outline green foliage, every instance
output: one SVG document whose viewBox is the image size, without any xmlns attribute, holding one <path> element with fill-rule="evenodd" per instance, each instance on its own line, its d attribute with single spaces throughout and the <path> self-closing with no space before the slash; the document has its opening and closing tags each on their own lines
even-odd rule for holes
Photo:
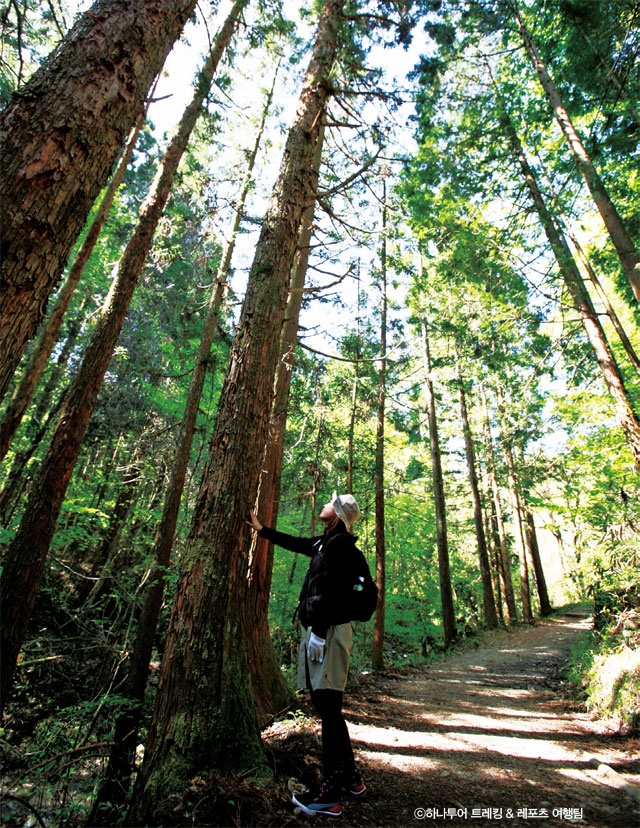
<svg viewBox="0 0 640 828">
<path fill-rule="evenodd" d="M 451 575 L 458 632 L 464 637 L 481 631 L 483 598 L 457 393 L 458 365 L 467 399 L 484 508 L 490 514 L 489 474 L 495 471 L 517 596 L 519 577 L 505 444 L 514 450 L 521 493 L 536 515 L 545 567 L 555 564 L 554 596 L 595 600 L 598 628 L 572 660 L 572 677 L 592 706 L 637 728 L 637 647 L 615 627 L 633 610 L 620 596 L 638 580 L 639 476 L 557 274 L 504 135 L 504 111 L 514 121 L 549 202 L 576 228 L 635 345 L 640 348 L 638 312 L 552 118 L 503 2 L 380 3 L 373 15 L 348 2 L 343 23 L 348 36 L 331 80 L 334 86 L 320 190 L 338 190 L 320 201 L 304 308 L 341 359 L 331 360 L 298 347 L 292 376 L 278 521 L 279 529 L 302 536 L 312 533 L 312 497 L 317 497 L 316 515 L 335 489 L 345 490 L 350 470 L 362 517 L 355 532 L 373 570 L 375 542 L 374 469 L 379 386 L 380 170 L 376 165 L 343 190 L 340 185 L 383 144 L 386 162 L 397 170 L 386 127 L 368 122 L 369 108 L 385 88 L 384 71 L 370 61 L 370 45 L 406 44 L 418 12 L 431 40 L 414 73 L 416 152 L 403 143 L 401 181 L 388 180 L 387 274 L 390 302 L 385 449 L 386 608 L 385 664 L 389 669 L 435 657 L 444 645 L 420 324 L 428 328 L 444 476 Z M 65 501 L 18 673 L 11 735 L 0 746 L 13 763 L 17 746 L 30 752 L 29 765 L 46 761 L 34 778 L 57 825 L 78 825 L 92 792 L 96 758 L 73 765 L 57 782 L 53 756 L 111 736 L 112 714 L 122 706 L 119 671 L 133 640 L 206 307 L 255 127 L 242 91 L 255 84 L 258 50 L 270 75 L 277 52 L 284 52 L 283 75 L 307 55 L 280 3 L 264 1 L 238 45 L 192 137 L 91 420 L 82 453 Z M 625 91 L 637 92 L 631 0 L 565 0 L 561 3 L 533 0 L 519 4 L 632 234 L 639 234 L 637 132 L 630 99 L 608 82 L 614 65 L 625 78 Z M 81 329 L 48 401 L 55 405 L 83 356 L 100 306 L 156 170 L 164 139 L 148 124 L 79 287 L 43 383 L 48 383 L 73 323 Z M 246 223 L 229 305 L 222 311 L 200 408 L 166 588 L 152 667 L 157 668 L 224 374 L 251 238 Z M 57 26 L 45 5 L 29 1 L 24 6 L 22 68 L 14 3 L 7 6 L 0 78 L 0 105 L 55 43 Z M 299 630 L 292 619 L 308 561 L 278 549 L 275 553 L 270 615 L 273 639 L 289 686 L 295 688 Z M 24 422 L 6 464 L 33 450 L 0 529 L 0 545 L 12 538 L 24 507 L 25 492 L 47 447 L 46 437 L 33 446 L 34 422 Z M 283 129 L 277 122 L 292 97 L 293 77 L 286 76 L 259 166 L 249 212 L 257 226 Z M 355 625 L 352 673 L 370 670 L 373 622 Z M 640 383 L 616 344 L 633 404 L 640 407 Z M 343 153 L 339 122 L 347 124 L 349 149 Z M 144 707 L 148 714 L 155 688 L 152 681 Z M 383 104 L 393 110 L 400 100 L 396 94 Z M 304 4 L 309 19 L 319 3 Z"/>
<path fill-rule="evenodd" d="M 637 584 L 630 589 L 622 591 L 599 586 L 594 589 L 594 600 L 600 616 L 599 628 L 585 635 L 581 641 L 572 648 L 567 674 L 577 694 L 585 703 L 588 710 L 595 712 L 603 718 L 614 720 L 620 730 L 628 734 L 637 734 L 640 730 L 640 641 L 637 630 L 640 617 Z M 623 637 L 625 623 L 632 622 L 632 635 Z"/>
<path fill-rule="evenodd" d="M 66 2 L 42 3 L 37 0 L 27 0 L 21 3 L 6 3 L 2 9 L 0 38 L 2 43 L 0 66 L 0 109 L 7 104 L 13 92 L 22 87 L 43 60 L 64 36 L 69 24 L 66 18 L 70 16 Z"/>
</svg>

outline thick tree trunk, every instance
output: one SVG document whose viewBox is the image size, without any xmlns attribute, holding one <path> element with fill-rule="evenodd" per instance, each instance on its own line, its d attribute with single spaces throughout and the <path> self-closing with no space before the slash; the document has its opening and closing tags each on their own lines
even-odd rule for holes
<svg viewBox="0 0 640 828">
<path fill-rule="evenodd" d="M 150 192 L 141 208 L 139 222 L 118 266 L 118 270 L 82 363 L 66 397 L 65 406 L 17 534 L 9 547 L 1 590 L 4 613 L 2 628 L 2 698 L 6 700 L 15 663 L 33 604 L 61 505 L 76 462 L 93 408 L 129 307 L 132 295 L 170 192 L 176 171 L 211 84 L 218 63 L 231 39 L 238 17 L 248 0 L 236 0 L 228 17 L 216 38 L 211 52 L 200 74 L 194 96 L 184 113 L 176 134 L 172 139 L 160 165 Z"/>
<path fill-rule="evenodd" d="M 280 342 L 281 357 L 277 367 L 268 440 L 260 480 L 256 511 L 266 525 L 276 527 L 279 508 L 281 478 L 287 417 L 301 306 L 313 228 L 315 202 L 304 211 Z M 249 636 L 249 663 L 258 718 L 261 725 L 293 703 L 294 699 L 285 682 L 273 647 L 268 620 L 268 612 L 274 553 L 273 544 L 253 533 L 249 540 L 249 592 L 246 607 Z M 313 160 L 312 185 L 316 191 L 324 141 L 324 122 L 322 119 Z"/>
<path fill-rule="evenodd" d="M 451 581 L 446 518 L 446 508 L 443 476 L 442 472 L 434 393 L 431 377 L 431 367 L 429 345 L 426 323 L 422 321 L 423 354 L 426 379 L 425 388 L 433 478 L 433 491 L 436 519 L 436 534 L 438 555 L 439 578 L 445 648 L 449 646 L 457 639 L 457 633 Z"/>
<path fill-rule="evenodd" d="M 147 112 L 143 112 L 139 117 L 130 137 L 122 157 L 79 251 L 70 269 L 52 310 L 47 318 L 40 331 L 22 377 L 3 416 L 0 426 L 0 461 L 5 457 L 10 444 L 31 400 L 37 384 L 55 345 L 63 320 L 87 262 L 92 252 L 118 188 L 122 182 Z"/>
<path fill-rule="evenodd" d="M 476 468 L 475 453 L 469 420 L 465 391 L 461 372 L 459 356 L 456 349 L 457 380 L 459 400 L 469 480 L 472 494 L 472 498 L 479 564 L 483 594 L 483 601 L 485 624 L 490 628 L 497 626 L 496 607 L 491 578 L 491 570 L 483 521 L 481 499 Z"/>
<path fill-rule="evenodd" d="M 607 340 L 579 271 L 566 242 L 547 208 L 533 172 L 529 164 L 516 131 L 503 107 L 503 122 L 514 156 L 518 162 L 548 240 L 558 264 L 563 279 L 578 312 L 584 329 L 615 405 L 617 417 L 626 437 L 637 465 L 640 467 L 640 421 L 630 402 L 621 372 Z"/>
<path fill-rule="evenodd" d="M 381 356 L 378 383 L 378 407 L 376 425 L 375 471 L 376 573 L 376 582 L 378 589 L 378 596 L 373 633 L 372 664 L 374 670 L 382 670 L 384 665 L 385 610 L 386 594 L 386 550 L 385 527 L 385 478 L 384 474 L 385 462 L 384 442 L 385 436 L 386 370 L 387 336 L 387 196 L 385 172 L 383 173 L 382 228 L 381 259 L 380 338 Z"/>
<path fill-rule="evenodd" d="M 289 131 L 280 171 L 261 229 L 217 415 L 172 612 L 152 721 L 145 749 L 145 760 L 138 776 L 129 821 L 136 825 L 155 818 L 169 797 L 184 790 L 184 784 L 198 772 L 262 768 L 264 761 L 250 677 L 245 605 L 247 594 L 246 517 L 254 504 L 267 440 L 275 374 L 279 355 L 279 340 L 303 211 L 313 194 L 313 158 L 322 114 L 329 92 L 329 76 L 336 53 L 343 0 L 324 0 L 318 32 L 294 121 Z"/>
<path fill-rule="evenodd" d="M 640 255 L 636 249 L 618 212 L 596 170 L 563 104 L 560 96 L 534 43 L 523 19 L 516 8 L 514 12 L 515 19 L 531 62 L 554 114 L 598 209 L 636 297 L 640 302 Z"/>
<path fill-rule="evenodd" d="M 541 612 L 542 616 L 549 616 L 553 611 L 549 598 L 546 582 L 540 555 L 534 519 L 531 511 L 528 506 L 525 507 L 526 537 L 527 545 L 533 565 L 534 569 Z"/>
<path fill-rule="evenodd" d="M 256 511 L 268 526 L 276 526 L 279 507 L 280 487 L 288 404 L 301 306 L 313 228 L 315 201 L 304 212 L 280 342 L 281 358 L 278 364 L 274 388 L 274 398 L 269 429 L 269 437 L 262 467 Z M 249 540 L 250 593 L 246 605 L 249 636 L 249 659 L 255 703 L 259 722 L 264 723 L 280 711 L 291 705 L 294 700 L 284 681 L 272 642 L 268 622 L 268 607 L 271 585 L 274 550 L 272 544 L 254 534 Z M 313 165 L 314 187 L 316 191 L 324 141 L 324 123 L 322 122 L 317 141 Z M 291 584 L 297 561 L 296 555 L 292 563 Z"/>
<path fill-rule="evenodd" d="M 0 303 L 0 397 L 4 394 L 29 338 L 33 336 L 43 317 L 49 295 L 64 270 L 71 247 L 80 234 L 93 203 L 109 177 L 115 159 L 141 111 L 153 79 L 158 75 L 169 51 L 196 6 L 195 0 L 97 0 L 89 11 L 82 15 L 67 36 L 0 115 L 0 208 L 2 289 Z"/>
</svg>

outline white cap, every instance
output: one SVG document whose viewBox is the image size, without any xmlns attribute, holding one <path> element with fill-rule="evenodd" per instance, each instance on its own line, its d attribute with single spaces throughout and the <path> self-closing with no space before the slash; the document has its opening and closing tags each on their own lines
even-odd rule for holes
<svg viewBox="0 0 640 828">
<path fill-rule="evenodd" d="M 338 496 L 335 490 L 332 497 L 332 505 L 337 515 L 344 523 L 349 533 L 353 534 L 352 527 L 353 523 L 360 517 L 360 510 L 356 501 L 352 494 L 347 494 Z"/>
</svg>

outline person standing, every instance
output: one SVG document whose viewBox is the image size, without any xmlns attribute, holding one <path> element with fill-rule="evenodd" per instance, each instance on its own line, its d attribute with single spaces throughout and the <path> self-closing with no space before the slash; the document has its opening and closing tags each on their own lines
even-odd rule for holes
<svg viewBox="0 0 640 828">
<path fill-rule="evenodd" d="M 331 501 L 324 506 L 319 516 L 326 526 L 321 536 L 310 538 L 292 536 L 262 525 L 254 512 L 250 512 L 251 520 L 247 522 L 260 536 L 290 551 L 306 555 L 311 559 L 299 599 L 297 611 L 303 628 L 298 660 L 298 688 L 310 690 L 312 702 L 321 719 L 324 781 L 318 790 L 311 790 L 293 796 L 293 802 L 306 813 L 340 816 L 342 812 L 341 797 L 343 789 L 356 799 L 365 793 L 366 787 L 356 766 L 347 726 L 342 712 L 343 694 L 346 683 L 353 640 L 350 605 L 353 586 L 348 577 L 357 551 L 352 526 L 361 514 L 353 495 L 348 494 L 339 496 L 334 492 Z"/>
</svg>

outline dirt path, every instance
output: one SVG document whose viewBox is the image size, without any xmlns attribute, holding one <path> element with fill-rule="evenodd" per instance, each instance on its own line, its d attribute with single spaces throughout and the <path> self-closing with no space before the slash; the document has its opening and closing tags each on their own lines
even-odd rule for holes
<svg viewBox="0 0 640 828">
<path fill-rule="evenodd" d="M 346 697 L 346 714 L 358 761 L 369 789 L 363 801 L 345 803 L 340 824 L 352 826 L 498 826 L 569 826 L 573 824 L 606 828 L 634 828 L 640 825 L 640 804 L 620 787 L 622 779 L 637 785 L 639 769 L 634 745 L 613 735 L 612 729 L 570 706 L 560 693 L 559 670 L 564 666 L 571 643 L 590 626 L 586 616 L 570 615 L 510 631 L 497 631 L 479 648 L 464 651 L 401 677 L 365 677 L 354 692 Z M 309 825 L 336 819 L 295 815 L 287 825 Z M 619 775 L 609 775 L 598 769 L 593 757 L 617 770 Z"/>
</svg>

